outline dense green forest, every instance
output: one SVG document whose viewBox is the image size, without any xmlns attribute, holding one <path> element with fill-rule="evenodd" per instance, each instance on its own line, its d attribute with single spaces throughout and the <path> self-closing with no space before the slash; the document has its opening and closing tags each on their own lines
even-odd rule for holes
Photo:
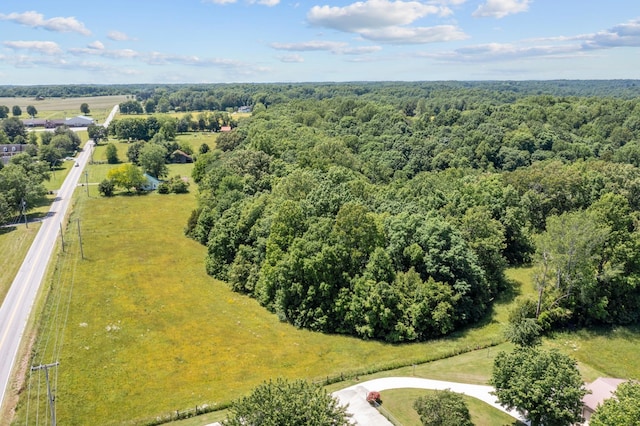
<svg viewBox="0 0 640 426">
<path fill-rule="evenodd" d="M 483 318 L 495 297 L 508 287 L 504 274 L 507 265 L 536 264 L 537 298 L 522 305 L 523 312 L 547 329 L 564 325 L 637 323 L 640 304 L 637 212 L 640 208 L 640 103 L 637 98 L 552 95 L 544 93 L 516 95 L 514 91 L 487 90 L 513 83 L 447 84 L 426 92 L 423 83 L 389 84 L 361 84 L 361 94 L 354 94 L 357 84 L 331 85 L 332 97 L 313 96 L 327 87 L 320 85 L 307 96 L 295 96 L 268 104 L 256 102 L 251 117 L 240 121 L 232 132 L 219 135 L 217 150 L 198 155 L 193 176 L 200 189 L 200 205 L 189 220 L 186 233 L 208 247 L 206 270 L 238 291 L 253 296 L 282 319 L 300 327 L 395 342 L 422 340 L 445 334 Z M 586 84 L 577 84 L 576 89 L 589 89 Z"/>
<path fill-rule="evenodd" d="M 640 95 L 640 81 L 634 80 L 551 80 L 543 81 L 467 81 L 415 82 L 411 83 L 395 82 L 309 83 L 279 83 L 251 84 L 247 83 L 225 84 L 132 84 L 110 85 L 50 85 L 22 86 L 0 85 L 0 97 L 81 97 L 115 95 L 130 95 L 143 103 L 151 99 L 153 104 L 165 105 L 170 109 L 183 111 L 220 110 L 258 103 L 268 105 L 293 99 L 314 99 L 318 100 L 340 96 L 354 96 L 374 100 L 385 99 L 385 103 L 393 104 L 449 94 L 456 96 L 463 91 L 467 99 L 510 101 L 526 96 L 545 94 L 554 96 L 609 97 L 631 99 Z"/>
<path fill-rule="evenodd" d="M 482 319 L 496 297 L 509 288 L 504 272 L 507 267 L 534 264 L 537 296 L 523 303 L 518 315 L 535 319 L 544 330 L 565 326 L 638 323 L 640 313 L 640 231 L 640 106 L 638 81 L 598 81 L 357 83 L 283 84 L 71 86 L 0 87 L 0 96 L 39 96 L 132 95 L 123 105 L 129 114 L 184 111 L 182 118 L 166 115 L 121 118 L 111 123 L 109 134 L 133 142 L 126 157 L 142 165 L 141 151 L 163 148 L 155 175 L 163 175 L 162 163 L 177 149 L 176 134 L 189 131 L 218 131 L 225 125 L 234 130 L 218 134 L 215 150 L 199 149 L 192 177 L 199 187 L 199 206 L 188 221 L 186 234 L 207 246 L 206 271 L 238 291 L 250 295 L 282 319 L 300 327 L 394 342 L 423 340 L 443 335 Z M 45 139 L 33 156 L 54 165 L 65 147 L 68 137 L 56 134 L 49 144 Z M 0 219 L 8 220 L 18 207 L 16 185 L 6 185 L 0 190 Z M 16 143 L 30 142 L 19 119 L 3 119 L 0 138 Z M 229 113 L 244 105 L 253 111 L 243 119 Z M 1 173 L 28 173 L 10 164 Z"/>
</svg>

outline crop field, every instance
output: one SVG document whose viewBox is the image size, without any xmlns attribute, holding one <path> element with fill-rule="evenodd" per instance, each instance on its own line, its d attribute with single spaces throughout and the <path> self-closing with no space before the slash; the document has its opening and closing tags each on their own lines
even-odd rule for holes
<svg viewBox="0 0 640 426">
<path fill-rule="evenodd" d="M 81 114 L 80 107 L 82 103 L 88 103 L 90 110 L 89 115 L 100 122 L 106 119 L 113 106 L 127 100 L 127 96 L 117 96 L 76 97 L 64 98 L 46 98 L 43 100 L 36 100 L 32 98 L 16 98 L 0 97 L 0 105 L 5 105 L 10 109 L 15 105 L 20 106 L 23 114 L 19 117 L 24 119 L 29 118 L 26 111 L 28 105 L 34 106 L 38 112 L 36 118 L 45 119 L 61 119 L 69 117 L 76 116 Z"/>
</svg>

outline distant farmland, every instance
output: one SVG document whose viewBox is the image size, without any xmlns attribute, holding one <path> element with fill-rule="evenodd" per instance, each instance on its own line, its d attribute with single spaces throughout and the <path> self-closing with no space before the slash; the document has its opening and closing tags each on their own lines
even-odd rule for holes
<svg viewBox="0 0 640 426">
<path fill-rule="evenodd" d="M 37 100 L 32 97 L 0 97 L 0 105 L 5 105 L 11 109 L 14 105 L 18 105 L 22 110 L 21 118 L 29 118 L 26 109 L 28 105 L 34 106 L 38 112 L 38 117 L 50 119 L 57 118 L 64 118 L 81 114 L 80 107 L 82 103 L 87 103 L 92 113 L 108 109 L 110 110 L 113 106 L 127 100 L 127 96 L 123 95 L 117 95 L 114 96 L 80 97 L 58 98 L 46 98 L 42 100 Z"/>
</svg>

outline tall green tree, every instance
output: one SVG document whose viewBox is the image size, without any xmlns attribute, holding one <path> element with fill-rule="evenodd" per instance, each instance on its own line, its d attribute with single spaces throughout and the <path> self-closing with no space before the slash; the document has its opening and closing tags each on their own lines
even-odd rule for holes
<svg viewBox="0 0 640 426">
<path fill-rule="evenodd" d="M 537 244 L 538 270 L 535 277 L 538 294 L 538 306 L 535 314 L 541 320 L 542 324 L 550 325 L 557 321 L 565 320 L 571 316 L 576 305 L 580 303 L 579 297 L 583 288 L 588 288 L 595 285 L 598 253 L 606 240 L 610 230 L 597 222 L 592 215 L 584 211 L 564 213 L 559 216 L 552 216 L 547 219 L 546 230 L 538 237 Z"/>
<path fill-rule="evenodd" d="M 48 164 L 51 169 L 55 168 L 58 163 L 63 157 L 63 153 L 61 149 L 53 145 L 44 145 L 39 148 L 38 153 L 38 158 L 44 161 Z"/>
<path fill-rule="evenodd" d="M 472 426 L 471 417 L 468 409 L 461 395 L 448 389 L 441 391 L 436 391 L 425 396 L 420 397 L 414 401 L 413 407 L 419 415 L 423 426 Z"/>
<path fill-rule="evenodd" d="M 118 153 L 117 147 L 112 143 L 110 143 L 106 145 L 105 153 L 107 161 L 110 164 L 116 164 L 119 162 Z"/>
<path fill-rule="evenodd" d="M 22 208 L 22 201 L 26 202 L 27 211 L 33 208 L 45 197 L 47 191 L 42 183 L 49 178 L 49 169 L 48 164 L 26 154 L 19 154 L 13 156 L 9 164 L 0 169 L 0 196 L 2 199 L 0 208 L 3 210 L 0 215 L 6 219 L 8 215 L 16 213 Z"/>
<path fill-rule="evenodd" d="M 499 403 L 508 409 L 516 409 L 534 426 L 548 425 L 561 426 L 568 426 L 581 421 L 582 399 L 586 391 L 575 360 L 555 350 L 548 351 L 536 348 L 516 348 L 512 353 L 500 352 L 495 359 L 490 384 L 495 387 L 495 393 Z"/>
<path fill-rule="evenodd" d="M 12 108 L 12 115 L 15 117 L 21 116 L 22 114 L 22 110 L 20 106 L 16 105 L 15 104 Z"/>
<path fill-rule="evenodd" d="M 640 424 L 640 383 L 636 382 L 626 382 L 620 384 L 614 394 L 608 399 L 598 408 L 589 420 L 589 424 L 593 426 L 634 426 Z"/>
<path fill-rule="evenodd" d="M 107 179 L 113 182 L 113 184 L 129 191 L 133 188 L 138 191 L 140 191 L 146 182 L 146 180 L 141 169 L 134 165 L 129 163 L 128 163 L 109 170 L 107 174 Z"/>
<path fill-rule="evenodd" d="M 138 161 L 145 172 L 157 178 L 161 178 L 167 176 L 168 170 L 166 163 L 167 150 L 163 146 L 153 143 L 146 143 L 140 150 Z"/>
<path fill-rule="evenodd" d="M 2 120 L 2 129 L 6 135 L 12 142 L 18 137 L 26 138 L 27 132 L 23 122 L 19 119 L 15 117 L 10 117 Z"/>
<path fill-rule="evenodd" d="M 93 139 L 96 144 L 99 144 L 101 140 L 106 139 L 108 134 L 107 135 L 107 130 L 103 125 L 90 124 L 87 128 L 88 135 L 90 139 Z"/>
<path fill-rule="evenodd" d="M 221 423 L 225 426 L 244 426 L 248 425 L 265 426 L 300 425 L 311 426 L 341 426 L 350 424 L 346 408 L 340 405 L 337 400 L 327 393 L 323 388 L 303 380 L 289 381 L 282 379 L 266 382 L 255 388 L 251 394 L 234 402 L 230 410 L 230 415 Z"/>
<path fill-rule="evenodd" d="M 80 110 L 82 114 L 87 115 L 90 113 L 90 109 L 88 103 L 82 103 L 80 106 Z"/>
<path fill-rule="evenodd" d="M 26 110 L 28 115 L 32 117 L 35 117 L 38 113 L 37 109 L 32 105 L 28 105 Z"/>
</svg>

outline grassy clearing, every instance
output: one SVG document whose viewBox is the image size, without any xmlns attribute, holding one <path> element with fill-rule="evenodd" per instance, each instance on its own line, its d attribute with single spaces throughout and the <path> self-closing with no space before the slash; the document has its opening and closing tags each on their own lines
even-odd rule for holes
<svg viewBox="0 0 640 426">
<path fill-rule="evenodd" d="M 395 389 L 381 392 L 383 402 L 382 407 L 387 411 L 404 426 L 418 426 L 422 424 L 417 413 L 413 408 L 413 403 L 418 398 L 433 393 L 434 391 L 415 389 Z M 463 397 L 471 415 L 471 419 L 474 425 L 479 426 L 514 425 L 523 425 L 508 415 L 500 411 L 477 399 L 463 395 Z"/>
<path fill-rule="evenodd" d="M 28 225 L 28 229 L 23 223 L 18 225 L 14 226 L 0 228 L 0 253 L 3 253 L 0 257 L 0 271 L 3 271 L 0 275 L 0 303 L 3 301 L 26 255 L 40 227 L 40 223 L 32 223 Z"/>
<path fill-rule="evenodd" d="M 199 149 L 202 144 L 207 144 L 211 150 L 216 147 L 216 140 L 219 133 L 203 132 L 195 132 L 193 133 L 181 134 L 177 136 L 177 141 L 181 144 L 186 141 L 192 148 L 194 153 L 197 154 Z"/>
</svg>

